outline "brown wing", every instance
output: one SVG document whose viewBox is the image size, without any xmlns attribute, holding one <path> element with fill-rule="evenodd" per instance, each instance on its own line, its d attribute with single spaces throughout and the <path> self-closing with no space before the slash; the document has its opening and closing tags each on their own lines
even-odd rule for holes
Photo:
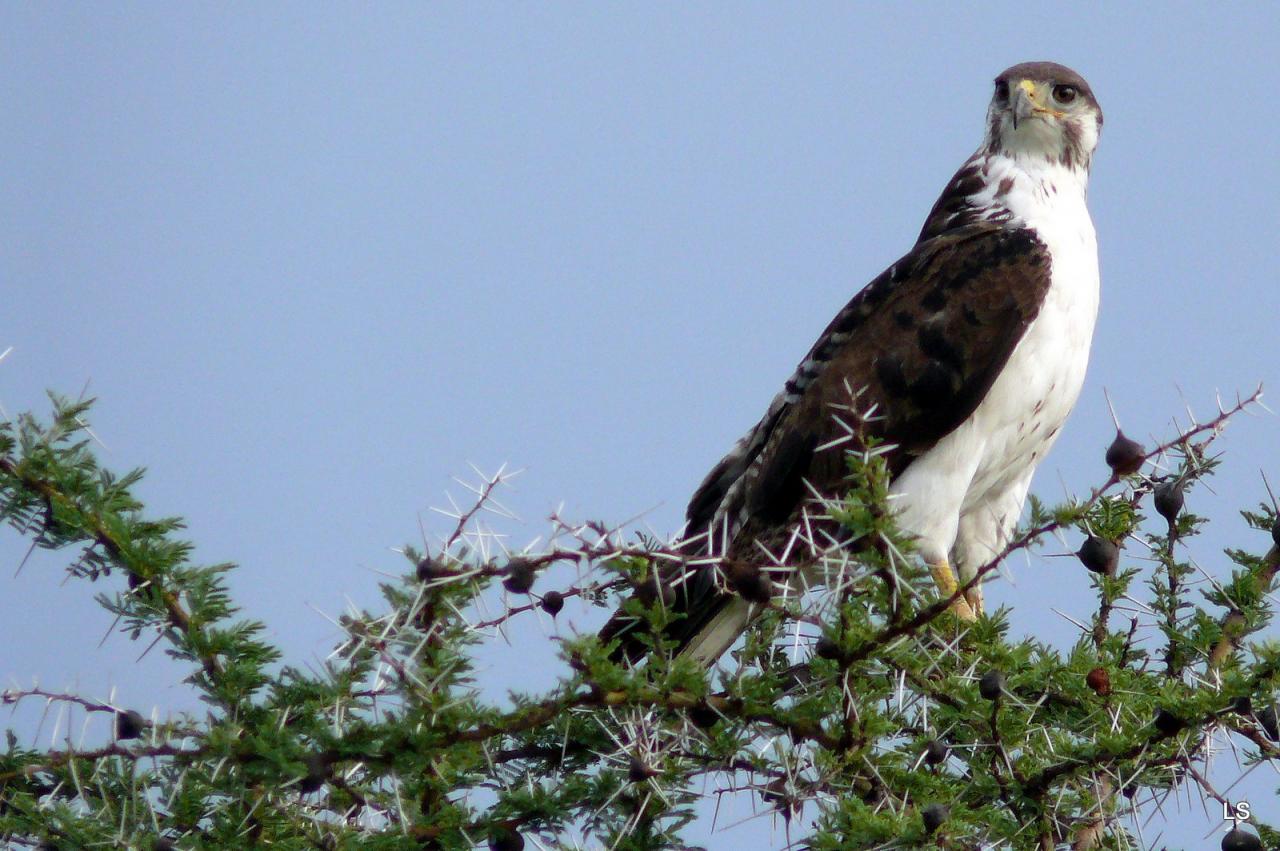
<svg viewBox="0 0 1280 851">
<path fill-rule="evenodd" d="M 850 403 L 850 389 L 858 392 L 861 409 L 875 404 L 880 418 L 871 426 L 872 433 L 895 446 L 886 456 L 894 476 L 973 413 L 1036 315 L 1050 284 L 1051 257 L 1032 230 L 981 222 L 924 241 L 856 295 L 828 326 L 763 419 L 712 472 L 692 498 L 687 516 L 691 535 L 715 523 L 717 536 L 727 523 L 735 556 L 751 554 L 755 539 L 772 539 L 786 532 L 799 516 L 810 488 L 838 497 L 846 469 L 843 454 L 849 445 L 818 449 L 847 434 L 834 416 Z M 728 599 L 705 570 L 681 583 L 677 604 L 687 617 L 675 624 L 671 634 L 683 642 L 691 640 Z M 624 631 L 617 615 L 601 636 L 614 637 Z M 640 650 L 625 638 L 619 653 L 631 657 Z"/>
</svg>

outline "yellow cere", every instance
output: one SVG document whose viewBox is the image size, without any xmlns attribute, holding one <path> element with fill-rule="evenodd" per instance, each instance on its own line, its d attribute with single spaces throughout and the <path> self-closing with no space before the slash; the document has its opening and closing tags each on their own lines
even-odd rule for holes
<svg viewBox="0 0 1280 851">
<path fill-rule="evenodd" d="M 1032 81 L 1024 79 L 1018 82 L 1019 87 L 1023 89 L 1034 106 L 1032 111 L 1038 114 L 1048 114 L 1059 118 L 1063 117 L 1064 112 L 1043 105 L 1042 92 L 1043 90 Z"/>
</svg>

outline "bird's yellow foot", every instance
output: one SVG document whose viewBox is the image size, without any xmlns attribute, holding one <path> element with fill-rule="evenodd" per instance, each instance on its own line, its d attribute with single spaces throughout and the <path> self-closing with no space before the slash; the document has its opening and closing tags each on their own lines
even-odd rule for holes
<svg viewBox="0 0 1280 851">
<path fill-rule="evenodd" d="M 982 608 L 982 597 L 980 589 L 975 587 L 953 601 L 948 609 L 958 618 L 965 621 L 975 621 Z M 958 586 L 955 574 L 947 559 L 929 565 L 931 573 L 940 592 L 943 597 L 949 597 L 956 593 Z"/>
</svg>

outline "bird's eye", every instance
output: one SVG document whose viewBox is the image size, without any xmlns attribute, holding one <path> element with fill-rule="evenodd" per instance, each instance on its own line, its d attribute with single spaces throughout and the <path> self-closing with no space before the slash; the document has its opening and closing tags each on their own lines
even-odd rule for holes
<svg viewBox="0 0 1280 851">
<path fill-rule="evenodd" d="M 1008 100 L 1010 90 L 1008 81 L 1003 80 L 997 80 L 995 84 L 995 96 L 998 101 L 1004 102 Z"/>
<path fill-rule="evenodd" d="M 1061 104 L 1069 104 L 1076 100 L 1078 93 L 1077 88 L 1073 86 L 1060 84 L 1053 87 L 1052 92 L 1054 99 Z"/>
</svg>

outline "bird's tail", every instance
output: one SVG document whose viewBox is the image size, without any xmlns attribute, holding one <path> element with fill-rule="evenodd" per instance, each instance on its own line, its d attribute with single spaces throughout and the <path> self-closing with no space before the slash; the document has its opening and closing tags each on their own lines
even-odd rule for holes
<svg viewBox="0 0 1280 851">
<path fill-rule="evenodd" d="M 689 636 L 679 651 L 680 655 L 692 658 L 704 667 L 711 667 L 733 644 L 744 632 L 759 609 L 738 595 L 727 595 L 727 599 L 701 629 Z"/>
<path fill-rule="evenodd" d="M 722 591 L 711 609 L 700 612 L 686 612 L 684 617 L 673 622 L 663 632 L 661 638 L 669 642 L 675 642 L 674 652 L 693 659 L 708 668 L 732 646 L 734 642 L 745 630 L 753 618 L 752 605 L 739 596 Z M 613 660 L 639 663 L 652 649 L 652 642 L 644 639 L 650 635 L 647 623 L 619 609 L 598 633 L 601 640 L 605 644 L 617 640 L 619 645 L 610 653 Z"/>
<path fill-rule="evenodd" d="M 674 652 L 694 659 L 708 668 L 733 645 L 761 609 L 750 601 L 765 602 L 770 598 L 773 588 L 767 576 L 755 566 L 704 563 L 695 565 L 681 565 L 678 572 L 652 576 L 653 590 L 643 585 L 636 593 L 647 602 L 661 601 L 677 616 L 664 629 L 660 638 L 667 642 L 674 642 Z M 598 634 L 603 643 L 619 641 L 611 655 L 614 660 L 637 663 L 652 650 L 654 644 L 646 621 L 619 609 Z M 717 571 L 727 576 L 718 578 Z"/>
</svg>

